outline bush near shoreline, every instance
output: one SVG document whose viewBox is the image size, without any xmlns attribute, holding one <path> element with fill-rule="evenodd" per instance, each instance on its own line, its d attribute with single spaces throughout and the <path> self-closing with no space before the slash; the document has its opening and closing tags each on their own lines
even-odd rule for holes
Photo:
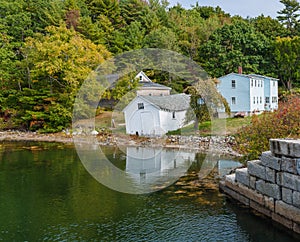
<svg viewBox="0 0 300 242">
<path fill-rule="evenodd" d="M 237 131 L 238 132 L 234 135 L 236 142 L 235 149 L 240 153 L 247 155 L 249 159 L 253 159 L 257 158 L 264 151 L 269 150 L 269 139 L 274 138 L 300 138 L 300 94 L 292 94 L 282 98 L 281 102 L 277 111 L 273 112 L 267 112 L 260 115 L 259 116 L 253 115 L 251 119 L 251 123 Z"/>
</svg>

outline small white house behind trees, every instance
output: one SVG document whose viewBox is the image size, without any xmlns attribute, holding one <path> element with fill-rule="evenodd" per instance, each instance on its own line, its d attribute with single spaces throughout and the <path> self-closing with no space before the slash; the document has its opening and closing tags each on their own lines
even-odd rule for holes
<svg viewBox="0 0 300 242">
<path fill-rule="evenodd" d="M 170 95 L 171 88 L 157 83 L 151 81 L 146 74 L 142 71 L 138 74 L 137 74 L 135 78 L 139 80 L 139 87 L 137 91 L 137 95 L 140 96 L 166 96 Z"/>
</svg>

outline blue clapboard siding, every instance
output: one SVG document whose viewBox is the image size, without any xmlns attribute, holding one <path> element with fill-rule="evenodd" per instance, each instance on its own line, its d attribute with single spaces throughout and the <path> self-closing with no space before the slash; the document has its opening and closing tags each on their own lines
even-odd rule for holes
<svg viewBox="0 0 300 242">
<path fill-rule="evenodd" d="M 217 85 L 218 90 L 227 101 L 230 106 L 232 113 L 241 112 L 245 112 L 250 113 L 254 112 L 271 111 L 278 109 L 278 79 L 273 78 L 255 74 L 251 74 L 247 75 L 243 74 L 230 73 L 230 74 L 218 78 L 220 82 Z M 233 80 L 235 83 L 235 88 L 231 85 Z M 269 103 L 266 103 L 266 96 L 268 100 L 269 98 Z M 232 99 L 235 98 L 235 102 L 234 103 Z"/>
<path fill-rule="evenodd" d="M 227 101 L 230 106 L 232 112 L 236 112 L 245 111 L 249 112 L 250 110 L 250 87 L 249 78 L 245 76 L 233 73 L 232 73 L 225 76 L 219 78 L 220 83 L 217 86 L 219 91 Z M 232 88 L 232 81 L 235 80 L 236 86 L 235 88 Z M 232 98 L 235 97 L 235 104 L 232 103 Z"/>
</svg>

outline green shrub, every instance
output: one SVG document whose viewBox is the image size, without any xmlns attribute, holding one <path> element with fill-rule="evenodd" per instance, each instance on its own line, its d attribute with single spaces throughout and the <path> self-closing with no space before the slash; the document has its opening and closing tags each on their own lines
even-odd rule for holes
<svg viewBox="0 0 300 242">
<path fill-rule="evenodd" d="M 300 95 L 291 95 L 285 98 L 279 105 L 279 109 L 272 113 L 264 113 L 258 116 L 252 116 L 251 124 L 239 130 L 235 136 L 236 140 L 236 149 L 240 152 L 247 155 L 249 159 L 253 159 L 258 157 L 263 151 L 269 150 L 269 138 L 300 138 Z"/>
</svg>

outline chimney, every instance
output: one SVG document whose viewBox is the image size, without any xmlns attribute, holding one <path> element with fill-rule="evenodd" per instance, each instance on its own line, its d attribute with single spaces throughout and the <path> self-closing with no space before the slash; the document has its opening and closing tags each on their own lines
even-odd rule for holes
<svg viewBox="0 0 300 242">
<path fill-rule="evenodd" d="M 239 66 L 238 69 L 238 74 L 242 74 L 243 72 L 242 66 Z"/>
</svg>

